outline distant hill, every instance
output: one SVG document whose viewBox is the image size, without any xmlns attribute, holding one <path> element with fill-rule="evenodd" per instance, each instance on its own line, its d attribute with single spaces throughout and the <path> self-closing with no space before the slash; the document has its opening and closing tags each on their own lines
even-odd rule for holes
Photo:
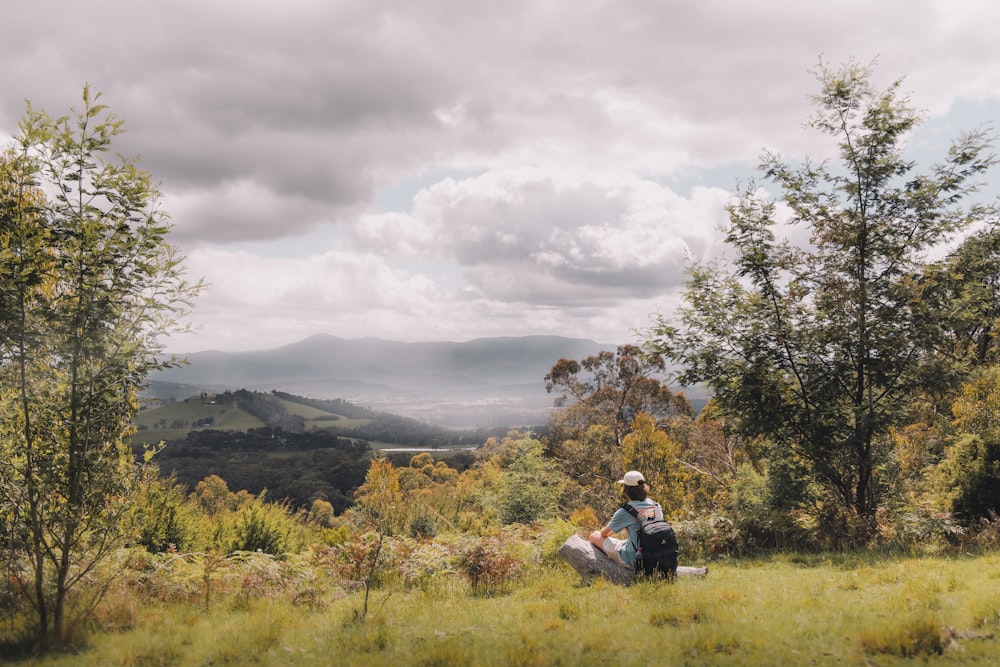
<svg viewBox="0 0 1000 667">
<path fill-rule="evenodd" d="M 604 350 L 615 350 L 618 344 L 555 336 L 497 337 L 461 342 L 406 343 L 375 338 L 345 339 L 320 333 L 296 343 L 274 349 L 242 352 L 203 351 L 185 355 L 189 364 L 157 372 L 150 377 L 152 395 L 159 398 L 183 398 L 200 393 L 243 388 L 254 391 L 276 390 L 318 398 L 341 398 L 365 406 L 435 423 L 463 428 L 544 423 L 553 398 L 545 392 L 544 377 L 560 358 L 582 359 Z"/>
</svg>

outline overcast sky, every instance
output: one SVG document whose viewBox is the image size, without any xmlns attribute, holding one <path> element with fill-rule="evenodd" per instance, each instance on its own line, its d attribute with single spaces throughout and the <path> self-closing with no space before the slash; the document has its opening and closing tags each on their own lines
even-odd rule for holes
<svg viewBox="0 0 1000 667">
<path fill-rule="evenodd" d="M 825 156 L 825 139 L 804 128 L 818 84 L 811 71 L 821 58 L 832 64 L 877 61 L 874 80 L 881 87 L 898 78 L 927 118 L 911 143 L 923 166 L 940 159 L 959 132 L 991 124 L 1000 109 L 1000 4 L 989 0 L 688 1 L 652 0 L 372 0 L 31 1 L 4 5 L 0 49 L 0 137 L 11 137 L 27 101 L 57 116 L 78 105 L 85 82 L 127 123 L 116 150 L 136 156 L 162 186 L 162 205 L 175 224 L 170 239 L 186 255 L 189 274 L 211 283 L 190 318 L 198 333 L 168 341 L 172 352 L 263 349 L 288 344 L 316 333 L 410 341 L 462 341 L 480 337 L 555 334 L 612 343 L 631 342 L 656 312 L 669 313 L 676 304 L 686 256 L 702 260 L 724 253 L 719 231 L 727 198 L 755 173 L 761 151 L 774 150 L 790 161 Z"/>
</svg>

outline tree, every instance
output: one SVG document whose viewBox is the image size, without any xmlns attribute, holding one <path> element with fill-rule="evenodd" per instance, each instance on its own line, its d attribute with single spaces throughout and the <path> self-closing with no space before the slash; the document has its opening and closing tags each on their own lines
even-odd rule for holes
<svg viewBox="0 0 1000 667">
<path fill-rule="evenodd" d="M 603 351 L 580 362 L 568 359 L 560 359 L 545 377 L 547 392 L 562 391 L 555 401 L 556 407 L 566 407 L 571 398 L 581 417 L 590 424 L 599 423 L 609 427 L 614 433 L 618 445 L 630 430 L 632 421 L 641 411 L 659 419 L 668 419 L 680 414 L 692 416 L 694 411 L 683 395 L 676 395 L 660 380 L 666 371 L 662 357 L 644 355 L 640 347 L 633 345 L 620 345 L 615 352 Z"/>
<path fill-rule="evenodd" d="M 561 498 L 572 486 L 558 470 L 556 462 L 544 455 L 544 448 L 541 442 L 526 433 L 519 436 L 505 438 L 504 446 L 509 448 L 513 456 L 500 475 L 497 493 L 500 518 L 504 524 L 519 523 L 531 523 L 539 520 L 552 518 L 557 515 Z"/>
<path fill-rule="evenodd" d="M 953 405 L 955 437 L 934 475 L 943 488 L 949 509 L 970 524 L 976 520 L 994 518 L 1000 515 L 1000 365 L 978 370 L 963 387 L 960 396 Z"/>
<path fill-rule="evenodd" d="M 127 441 L 137 406 L 135 396 L 150 370 L 163 366 L 161 337 L 176 327 L 201 286 L 184 280 L 181 259 L 164 239 L 169 227 L 148 173 L 139 169 L 135 160 L 109 156 L 112 140 L 123 131 L 123 124 L 85 86 L 82 110 L 57 119 L 28 105 L 17 138 L 2 160 L 0 288 L 0 425 L 0 503 L 9 573 L 28 593 L 37 618 L 37 636 L 41 644 L 66 639 L 70 594 L 121 541 L 135 474 L 132 454 Z"/>
<path fill-rule="evenodd" d="M 561 358 L 545 377 L 547 392 L 560 391 L 555 401 L 557 409 L 551 414 L 545 441 L 549 452 L 558 460 L 564 472 L 585 489 L 585 498 L 593 507 L 600 507 L 617 497 L 613 482 L 628 468 L 622 469 L 622 443 L 632 429 L 634 419 L 641 413 L 648 415 L 663 429 L 678 417 L 691 418 L 694 410 L 683 394 L 672 392 L 662 379 L 666 372 L 663 358 L 645 355 L 639 346 L 622 344 L 615 352 L 603 351 L 580 362 Z"/>
<path fill-rule="evenodd" d="M 966 203 L 979 186 L 975 180 L 995 163 L 986 132 L 967 133 L 954 143 L 945 161 L 925 174 L 914 174 L 914 163 L 904 158 L 905 139 L 920 120 L 896 82 L 880 92 L 871 84 L 871 69 L 852 62 L 834 71 L 821 61 L 816 71 L 820 86 L 810 127 L 838 139 L 839 165 L 805 163 L 795 169 L 773 154 L 764 154 L 760 171 L 783 192 L 781 200 L 770 199 L 751 182 L 730 207 L 726 241 L 735 251 L 734 263 L 692 263 L 683 305 L 672 320 L 661 316 L 650 332 L 648 348 L 681 365 L 680 380 L 684 385 L 706 382 L 723 414 L 745 438 L 764 438 L 773 445 L 772 457 L 796 469 L 802 467 L 824 492 L 817 501 L 836 506 L 871 529 L 883 489 L 876 473 L 889 455 L 890 429 L 905 420 L 912 396 L 928 388 L 937 375 L 925 372 L 945 342 L 950 314 L 925 259 L 928 251 L 941 247 L 974 222 L 991 219 L 993 207 Z M 810 242 L 803 247 L 776 240 L 775 227 L 779 221 L 809 229 Z"/>
<path fill-rule="evenodd" d="M 368 615 L 370 593 L 376 581 L 385 539 L 399 532 L 404 525 L 407 517 L 406 508 L 406 499 L 400 487 L 398 474 L 390 460 L 383 455 L 372 458 L 365 484 L 356 491 L 357 504 L 355 510 L 359 517 L 375 532 L 375 538 L 368 556 L 367 571 L 364 577 L 365 594 L 362 608 L 355 611 L 355 616 L 363 621 Z"/>
<path fill-rule="evenodd" d="M 622 448 L 621 469 L 626 470 L 636 469 L 642 472 L 657 501 L 661 504 L 666 518 L 677 517 L 684 508 L 684 498 L 693 473 L 692 469 L 682 463 L 683 455 L 681 444 L 657 427 L 655 421 L 646 413 L 639 413 L 634 419 L 632 431 L 625 437 Z"/>
<path fill-rule="evenodd" d="M 951 308 L 948 326 L 950 347 L 946 349 L 949 358 L 965 359 L 969 366 L 980 367 L 995 364 L 1000 360 L 1000 342 L 997 337 L 1000 323 L 1000 228 L 993 224 L 970 235 L 945 260 L 933 265 L 928 280 L 937 286 L 937 296 L 943 309 Z"/>
</svg>

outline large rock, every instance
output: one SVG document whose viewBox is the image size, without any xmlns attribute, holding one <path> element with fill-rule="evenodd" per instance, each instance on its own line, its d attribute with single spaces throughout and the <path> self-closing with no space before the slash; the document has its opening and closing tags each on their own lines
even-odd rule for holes
<svg viewBox="0 0 1000 667">
<path fill-rule="evenodd" d="M 587 581 L 602 576 L 615 583 L 628 586 L 633 580 L 634 571 L 618 564 L 607 556 L 599 549 L 584 538 L 578 535 L 572 535 L 557 551 L 557 555 L 568 563 Z M 679 566 L 676 574 L 680 577 L 706 576 L 708 567 L 691 567 Z"/>
</svg>

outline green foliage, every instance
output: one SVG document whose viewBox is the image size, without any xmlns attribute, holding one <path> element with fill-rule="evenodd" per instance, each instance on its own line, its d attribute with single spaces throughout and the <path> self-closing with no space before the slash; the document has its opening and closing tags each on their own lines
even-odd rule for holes
<svg viewBox="0 0 1000 667">
<path fill-rule="evenodd" d="M 829 508 L 813 515 L 833 519 L 826 532 L 847 528 L 849 538 L 869 539 L 876 527 L 875 517 L 892 485 L 880 477 L 892 459 L 890 432 L 908 422 L 917 401 L 945 395 L 960 375 L 960 367 L 941 354 L 959 323 L 968 331 L 968 319 L 983 301 L 971 299 L 970 310 L 955 310 L 959 302 L 940 296 L 956 287 L 947 272 L 924 261 L 929 250 L 941 248 L 974 223 L 991 219 L 993 209 L 975 204 L 962 206 L 978 188 L 977 179 L 996 163 L 987 133 L 970 133 L 958 139 L 944 163 L 921 175 L 904 156 L 905 138 L 920 120 L 895 82 L 881 92 L 872 86 L 870 68 L 850 63 L 834 71 L 821 62 L 817 72 L 820 89 L 810 127 L 838 139 L 839 167 L 821 163 L 792 167 L 771 153 L 762 157 L 761 172 L 781 190 L 780 200 L 764 198 L 759 184 L 750 182 L 730 208 L 726 241 L 736 253 L 732 265 L 692 263 L 684 304 L 673 320 L 660 318 L 649 339 L 649 348 L 683 367 L 679 380 L 686 385 L 706 382 L 728 426 L 747 439 L 763 438 L 787 453 L 781 460 L 805 466 L 809 479 L 822 487 L 821 500 Z M 805 227 L 811 242 L 803 248 L 775 236 L 780 222 Z M 796 509 L 806 509 L 812 498 L 805 496 Z"/>
<path fill-rule="evenodd" d="M 280 557 L 299 550 L 302 546 L 299 523 L 287 504 L 265 503 L 263 493 L 252 502 L 242 507 L 230 516 L 228 528 L 224 532 L 223 553 L 240 552 L 258 552 Z"/>
<path fill-rule="evenodd" d="M 185 551 L 197 548 L 198 542 L 196 527 L 196 519 L 186 501 L 182 488 L 178 486 L 173 478 L 162 479 L 158 477 L 155 467 L 147 471 L 136 491 L 136 495 L 132 510 L 134 512 L 132 522 L 137 531 L 136 543 L 152 553 L 164 552 L 170 549 Z"/>
<path fill-rule="evenodd" d="M 503 524 L 528 523 L 555 517 L 562 504 L 571 502 L 579 495 L 578 489 L 561 471 L 556 461 L 546 455 L 544 445 L 529 434 L 513 431 L 500 442 L 490 440 L 478 453 L 479 462 L 471 478 L 477 480 L 479 489 L 476 495 L 484 510 L 494 509 Z"/>
<path fill-rule="evenodd" d="M 539 551 L 542 562 L 549 565 L 557 563 L 560 559 L 557 553 L 558 549 L 573 535 L 578 533 L 577 527 L 565 520 L 557 518 L 545 523 L 543 532 L 539 542 Z M 596 519 L 588 525 L 593 526 L 597 524 Z"/>
<path fill-rule="evenodd" d="M 150 370 L 163 366 L 161 337 L 174 329 L 200 288 L 185 281 L 181 259 L 165 241 L 169 228 L 150 176 L 134 162 L 112 153 L 112 144 L 124 126 L 85 86 L 80 109 L 57 119 L 28 105 L 13 146 L 0 159 L 0 391 L 0 506 L 10 574 L 23 584 L 37 613 L 36 638 L 42 644 L 70 639 L 69 611 L 86 615 L 86 603 L 70 593 L 125 539 L 135 480 L 128 440 L 137 408 L 135 397 Z"/>
<path fill-rule="evenodd" d="M 517 443 L 518 453 L 514 461 L 503 473 L 498 491 L 501 521 L 506 524 L 517 523 L 530 523 L 543 518 L 552 518 L 558 509 L 560 495 L 560 474 L 554 461 L 543 456 L 542 443 L 533 439 L 522 439 Z"/>
<path fill-rule="evenodd" d="M 309 513 L 309 519 L 317 525 L 327 528 L 332 527 L 334 523 L 335 514 L 333 506 L 327 501 L 320 499 L 315 499 L 312 504 Z"/>
<path fill-rule="evenodd" d="M 427 511 L 422 512 L 418 511 L 412 516 L 409 525 L 409 535 L 415 539 L 429 539 L 436 536 L 437 530 L 434 519 Z"/>
<path fill-rule="evenodd" d="M 949 497 L 951 510 L 968 522 L 974 521 L 1000 512 L 1000 440 L 984 440 L 982 436 L 974 434 L 964 434 L 949 448 L 946 460 L 941 465 L 950 487 Z"/>
<path fill-rule="evenodd" d="M 963 388 L 962 393 L 953 406 L 956 435 L 935 473 L 949 510 L 961 517 L 963 521 L 970 524 L 982 519 L 1000 514 L 1000 366 L 992 366 L 979 371 Z"/>
<path fill-rule="evenodd" d="M 684 562 L 703 562 L 740 554 L 760 554 L 761 550 L 758 545 L 751 547 L 744 542 L 745 531 L 739 531 L 731 518 L 720 515 L 713 515 L 673 523 L 679 546 L 680 559 Z"/>
</svg>

